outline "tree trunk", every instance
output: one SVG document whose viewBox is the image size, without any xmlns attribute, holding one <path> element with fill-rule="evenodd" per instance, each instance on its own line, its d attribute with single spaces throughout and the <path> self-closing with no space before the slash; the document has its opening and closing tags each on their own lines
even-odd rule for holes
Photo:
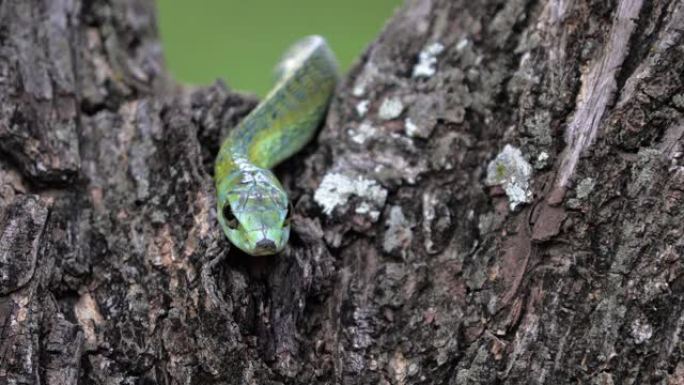
<svg viewBox="0 0 684 385">
<path fill-rule="evenodd" d="M 202 88 L 178 87 L 165 73 L 152 2 L 140 0 L 0 0 L 0 384 L 683 384 L 684 232 L 684 0 L 601 0 L 412 0 L 398 11 L 340 86 L 321 134 L 306 150 L 277 169 L 295 204 L 294 238 L 282 256 L 250 258 L 230 247 L 216 222 L 212 163 L 222 136 L 255 105 L 255 100 L 232 92 L 221 82 Z"/>
</svg>

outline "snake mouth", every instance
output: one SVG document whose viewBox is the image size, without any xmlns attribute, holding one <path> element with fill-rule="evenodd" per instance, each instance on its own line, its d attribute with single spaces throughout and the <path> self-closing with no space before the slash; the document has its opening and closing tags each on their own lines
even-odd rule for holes
<svg viewBox="0 0 684 385">
<path fill-rule="evenodd" d="M 255 245 L 255 253 L 259 254 L 260 255 L 265 255 L 272 254 L 276 253 L 277 249 L 276 243 L 272 240 L 264 238 L 264 239 L 259 240 Z"/>
</svg>

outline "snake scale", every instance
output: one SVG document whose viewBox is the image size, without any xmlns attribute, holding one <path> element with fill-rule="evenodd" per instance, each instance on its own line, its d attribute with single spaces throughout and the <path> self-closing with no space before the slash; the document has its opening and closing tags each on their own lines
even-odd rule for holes
<svg viewBox="0 0 684 385">
<path fill-rule="evenodd" d="M 262 102 L 231 131 L 223 143 L 216 158 L 214 178 L 217 192 L 217 214 L 221 227 L 231 243 L 243 251 L 254 256 L 270 255 L 280 252 L 287 243 L 290 233 L 290 204 L 285 190 L 270 169 L 297 152 L 311 140 L 325 115 L 338 79 L 338 66 L 334 55 L 324 39 L 319 36 L 309 36 L 295 43 L 286 53 L 276 68 L 277 80 L 275 85 Z"/>
</svg>

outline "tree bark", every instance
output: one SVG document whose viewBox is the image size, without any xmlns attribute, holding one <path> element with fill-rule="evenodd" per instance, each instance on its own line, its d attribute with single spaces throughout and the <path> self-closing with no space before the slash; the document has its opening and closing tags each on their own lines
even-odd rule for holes
<svg viewBox="0 0 684 385">
<path fill-rule="evenodd" d="M 0 0 L 0 384 L 684 384 L 682 329 L 684 325 L 684 84 L 684 0 L 599 0 L 410 0 L 398 10 L 341 84 L 317 141 L 277 169 L 295 204 L 293 240 L 281 256 L 251 259 L 232 249 L 216 223 L 212 163 L 222 136 L 256 104 L 254 98 L 234 93 L 222 81 L 208 87 L 179 87 L 165 73 L 152 2 L 139 0 Z"/>
</svg>

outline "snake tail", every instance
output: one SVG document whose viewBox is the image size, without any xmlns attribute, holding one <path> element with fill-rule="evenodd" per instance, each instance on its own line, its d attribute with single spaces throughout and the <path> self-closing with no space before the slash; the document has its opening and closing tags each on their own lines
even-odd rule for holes
<svg viewBox="0 0 684 385">
<path fill-rule="evenodd" d="M 302 149 L 313 137 L 325 116 L 338 79 L 338 66 L 334 55 L 324 39 L 319 36 L 309 36 L 295 43 L 286 53 L 276 68 L 276 84 L 260 104 L 231 131 L 220 148 L 215 165 L 215 181 L 217 192 L 217 217 L 224 232 L 232 244 L 250 255 L 257 256 L 279 253 L 286 245 L 290 235 L 289 201 L 285 190 L 270 169 Z"/>
</svg>

